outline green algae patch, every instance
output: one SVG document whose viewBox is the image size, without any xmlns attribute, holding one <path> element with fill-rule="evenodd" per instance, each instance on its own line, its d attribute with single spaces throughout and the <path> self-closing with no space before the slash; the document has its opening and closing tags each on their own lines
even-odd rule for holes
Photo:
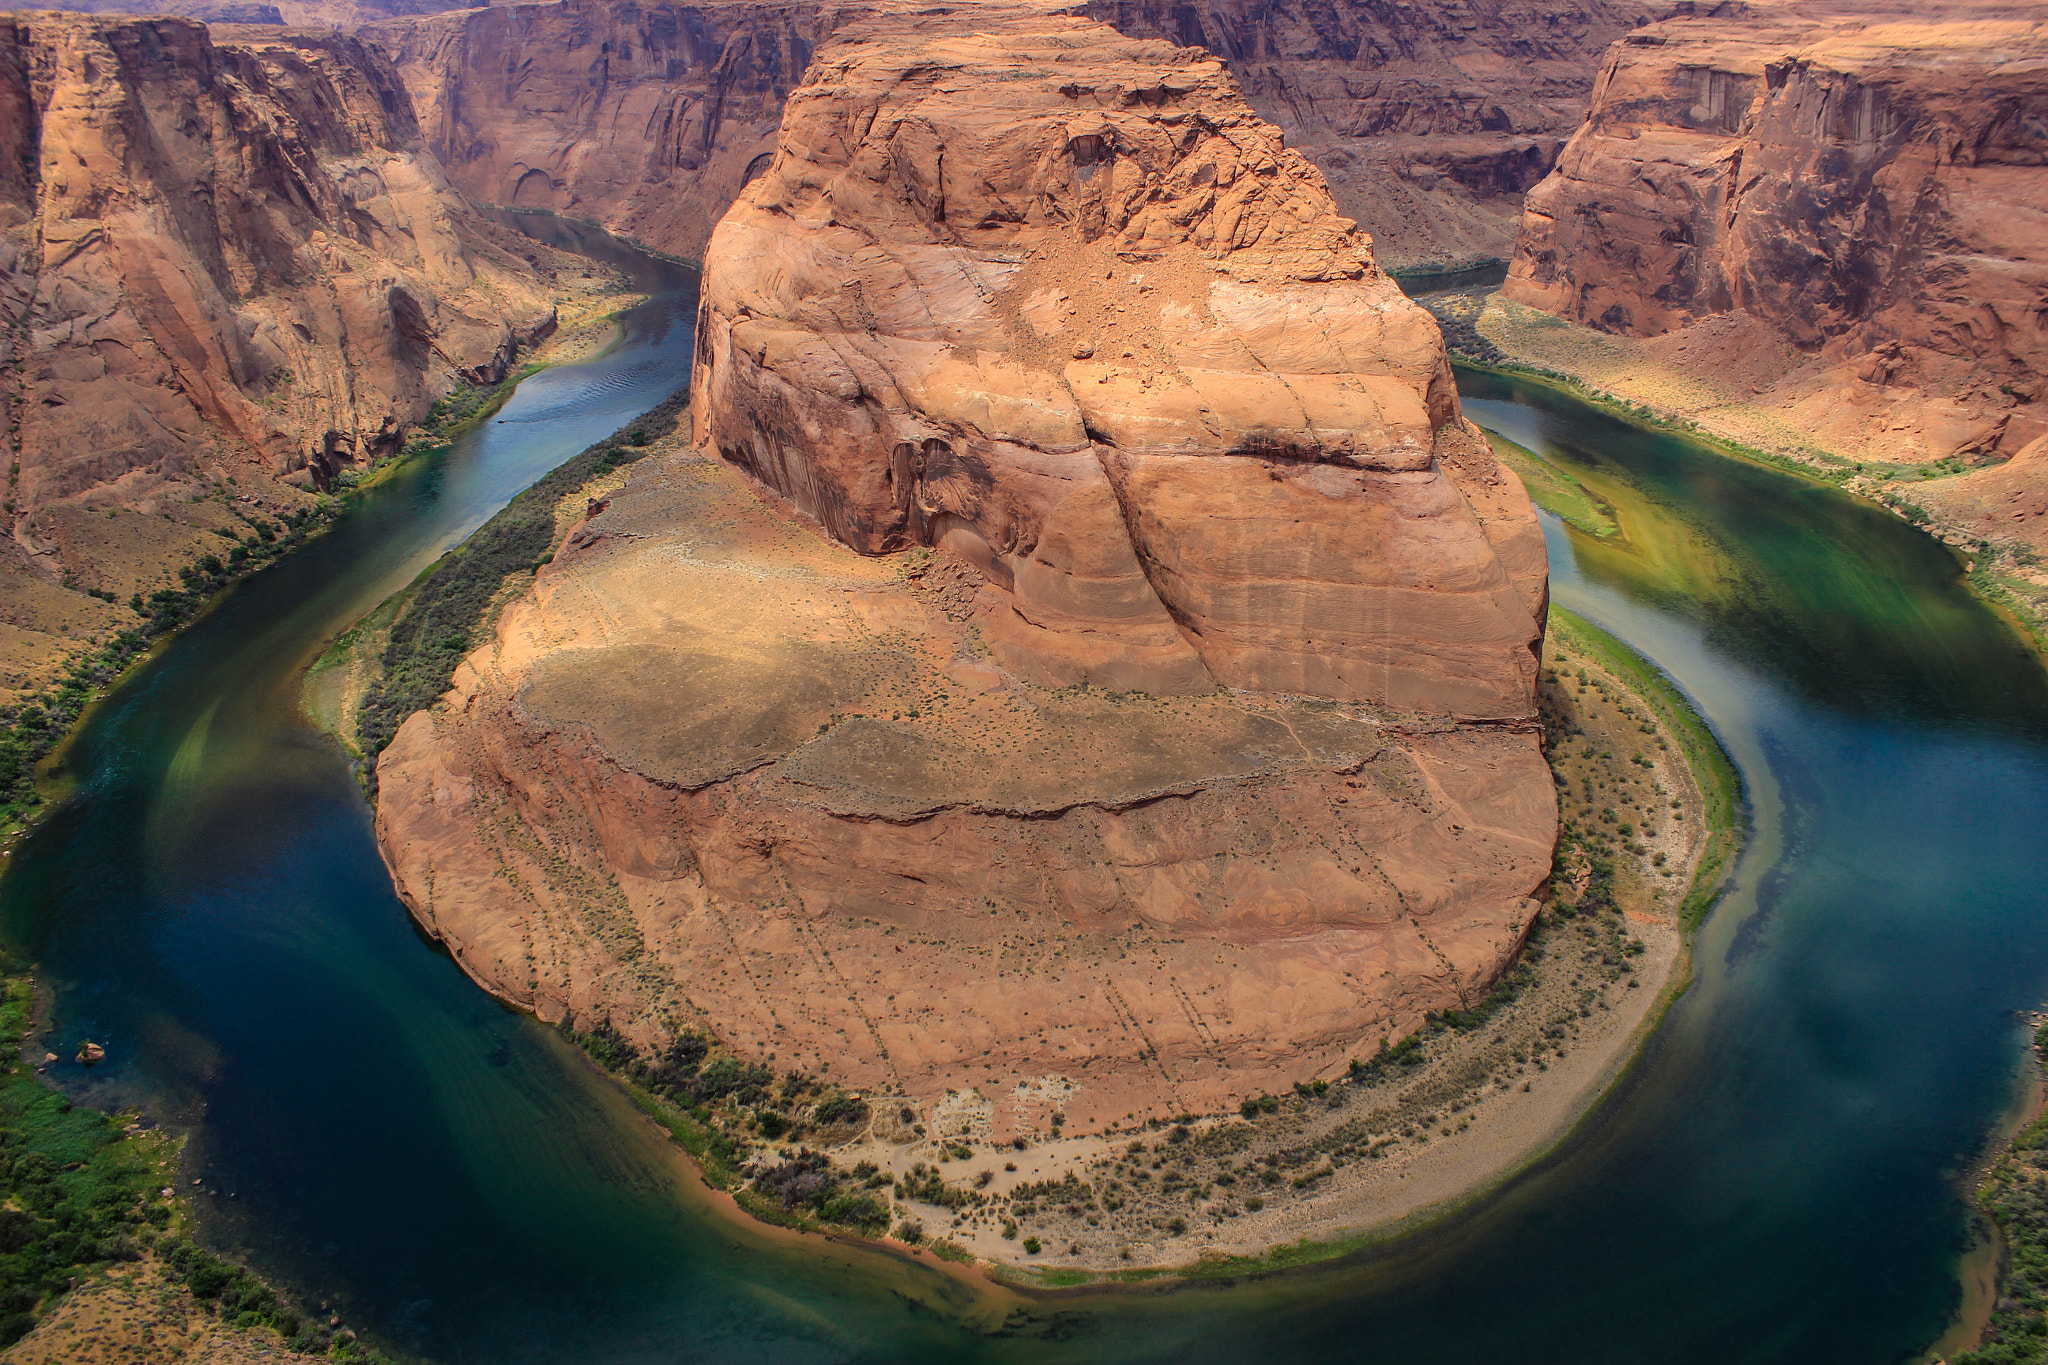
<svg viewBox="0 0 2048 1365">
<path fill-rule="evenodd" d="M 1520 477 L 1534 504 L 1588 535 L 1605 539 L 1619 534 L 1621 528 L 1614 508 L 1570 473 L 1530 450 L 1489 429 L 1485 434 L 1498 457 Z"/>
</svg>

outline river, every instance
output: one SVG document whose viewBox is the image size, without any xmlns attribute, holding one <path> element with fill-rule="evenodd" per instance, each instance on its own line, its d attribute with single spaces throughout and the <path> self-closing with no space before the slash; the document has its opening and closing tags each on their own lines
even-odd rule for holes
<svg viewBox="0 0 2048 1365">
<path fill-rule="evenodd" d="M 496 1005 L 416 932 L 392 893 L 344 755 L 300 713 L 299 676 L 325 644 L 546 470 L 657 401 L 687 376 L 695 279 L 567 225 L 530 225 L 626 265 L 650 300 L 626 319 L 626 342 L 602 360 L 529 378 L 494 421 L 364 493 L 319 541 L 242 582 L 99 704 L 64 757 L 73 792 L 19 847 L 0 881 L 0 924 L 55 991 L 54 1051 L 67 1058 L 86 1035 L 109 1046 L 101 1068 L 54 1067 L 68 1091 L 99 1106 L 131 1105 L 191 1135 L 189 1176 L 207 1237 L 331 1309 L 387 1352 L 445 1362 L 1360 1360 L 1419 1362 L 1879 1362 L 1909 1359 L 1951 1315 L 1969 1222 L 1956 1177 L 2014 1091 L 2025 1009 L 2048 983 L 2048 674 L 1967 590 L 1952 554 L 1892 517 L 1836 493 L 1632 427 L 1546 389 L 1465 375 L 1470 414 L 1571 470 L 1617 509 L 1626 536 L 1598 542 L 1547 518 L 1555 596 L 1663 665 L 1723 735 L 1751 788 L 1757 835 L 1697 945 L 1698 975 L 1630 1077 L 1561 1151 L 1468 1214 L 1382 1253 L 1248 1283 L 1024 1299 L 912 1258 L 731 1222 L 690 1179 L 674 1149 L 553 1032 Z"/>
</svg>

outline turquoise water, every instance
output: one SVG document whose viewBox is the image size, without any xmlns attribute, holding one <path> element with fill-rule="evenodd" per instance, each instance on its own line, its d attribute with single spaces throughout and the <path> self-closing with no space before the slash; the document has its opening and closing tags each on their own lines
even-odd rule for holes
<svg viewBox="0 0 2048 1365">
<path fill-rule="evenodd" d="M 625 255 L 653 297 L 610 357 L 528 380 L 497 420 L 365 495 L 319 543 L 243 582 L 102 704 L 66 757 L 77 792 L 23 844 L 0 882 L 0 922 L 55 989 L 58 1054 L 89 1034 L 111 1050 L 100 1069 L 56 1068 L 68 1090 L 187 1130 L 205 1230 L 395 1353 L 450 1362 L 1001 1360 L 1689 1362 L 1898 1360 L 1939 1334 L 1952 1309 L 1967 1218 L 1953 1179 L 2011 1093 L 2021 1033 L 2011 1011 L 2038 1003 L 2048 980 L 2048 690 L 2039 666 L 1965 590 L 1949 552 L 1894 520 L 1835 494 L 1628 427 L 1549 391 L 1467 376 L 1471 413 L 1607 490 L 1628 536 L 1599 544 L 1548 523 L 1557 599 L 1631 642 L 1671 672 L 1725 737 L 1752 788 L 1758 835 L 1698 946 L 1700 972 L 1631 1078 L 1565 1150 L 1458 1220 L 1384 1252 L 1293 1274 L 1171 1292 L 1080 1292 L 1028 1301 L 908 1258 L 730 1222 L 689 1181 L 672 1148 L 551 1032 L 496 1006 L 415 932 L 391 892 L 344 756 L 298 713 L 298 675 L 328 640 L 552 465 L 642 411 L 687 377 L 693 280 Z"/>
</svg>

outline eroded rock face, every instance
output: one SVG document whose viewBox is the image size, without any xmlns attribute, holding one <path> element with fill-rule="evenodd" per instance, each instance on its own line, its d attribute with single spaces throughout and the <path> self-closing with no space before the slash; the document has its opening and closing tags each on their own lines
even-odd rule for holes
<svg viewBox="0 0 2048 1365">
<path fill-rule="evenodd" d="M 1603 67 L 1590 115 L 1547 180 L 1532 192 L 1506 292 L 1509 297 L 1612 332 L 1652 337 L 1734 309 L 1759 317 L 1827 369 L 1828 398 L 1812 405 L 1816 430 L 1848 417 L 1897 431 L 1903 458 L 2014 454 L 2048 428 L 2048 36 L 2037 9 L 1961 1 L 1910 8 L 1787 6 L 1663 22 L 1618 42 Z"/>
<path fill-rule="evenodd" d="M 528 262 L 504 248 L 443 177 L 390 65 L 359 40 L 337 34 L 209 30 L 192 21 L 23 14 L 0 20 L 0 355 L 19 364 L 17 472 L 9 486 L 18 538 L 35 553 L 28 526 L 39 508 L 61 503 L 147 507 L 199 474 L 319 477 L 346 461 L 392 449 L 458 377 L 494 382 L 520 338 L 547 326 L 552 312 Z"/>
<path fill-rule="evenodd" d="M 962 33 L 937 21 L 879 21 L 847 28 L 788 103 L 778 157 L 721 222 L 707 255 L 693 402 L 699 440 L 815 517 L 830 535 L 867 554 L 931 544 L 979 566 L 989 578 L 977 620 L 1002 664 L 1035 681 L 1185 693 L 1225 686 L 1364 700 L 1483 718 L 1528 714 L 1543 591 L 1541 538 L 1519 489 L 1464 422 L 1438 330 L 1375 266 L 1366 240 L 1335 214 L 1320 175 L 1247 108 L 1215 58 L 1049 14 Z"/>
<path fill-rule="evenodd" d="M 646 1044 L 688 1026 L 863 1089 L 927 1101 L 969 1090 L 993 1104 L 996 1133 L 1042 1125 L 1051 1106 L 1083 1132 L 1142 1115 L 1212 1109 L 1343 1065 L 1433 1010 L 1475 1000 L 1514 957 L 1549 869 L 1557 804 L 1531 713 L 1544 552 L 1526 496 L 1461 419 L 1437 330 L 1382 275 L 1314 170 L 1250 112 L 1215 59 L 1064 15 L 981 10 L 973 19 L 884 15 L 842 28 L 791 102 L 775 161 L 720 224 L 707 261 L 694 401 L 702 449 L 660 450 L 588 514 L 435 709 L 409 718 L 379 762 L 378 836 L 405 901 L 480 982 L 549 1019 L 606 1020 Z"/>
<path fill-rule="evenodd" d="M 1344 1066 L 1434 1010 L 1473 1002 L 1512 960 L 1549 869 L 1555 792 L 1535 734 L 1252 693 L 1176 698 L 1047 689 L 1008 675 L 974 652 L 973 629 L 901 579 L 902 560 L 858 556 L 770 506 L 730 467 L 682 452 L 652 457 L 579 528 L 434 710 L 410 717 L 379 762 L 378 838 L 402 897 L 480 983 L 547 1020 L 608 1021 L 644 1045 L 664 1045 L 679 1027 L 712 1031 L 738 1051 L 924 1105 L 957 1088 L 992 1102 L 997 1135 L 1042 1128 L 1054 1108 L 1079 1132 L 1144 1115 L 1213 1110 Z"/>
<path fill-rule="evenodd" d="M 1456 0 L 1400 6 L 1223 0 L 1197 5 L 1151 0 L 1093 0 L 1085 12 L 1131 36 L 1156 37 L 1212 52 L 1226 61 L 1252 107 L 1327 175 L 1338 209 L 1372 233 L 1377 258 L 1388 267 L 1509 255 L 1524 193 L 1549 171 L 1565 141 L 1582 121 L 1602 55 L 1610 43 L 1658 12 L 1635 0 L 1590 0 L 1538 5 L 1509 0 Z"/>
<path fill-rule="evenodd" d="M 876 7 L 822 3 L 621 4 L 616 0 L 571 0 L 383 22 L 364 30 L 395 55 L 433 143 L 458 184 L 483 202 L 543 206 L 592 218 L 662 249 L 697 258 L 725 207 L 772 153 L 781 106 L 820 42 Z M 1313 6 L 1223 0 L 1200 7 L 1143 0 L 1077 0 L 1070 8 L 1130 34 L 1208 50 L 1227 60 L 1257 110 L 1330 175 L 1341 211 L 1363 222 L 1393 264 L 1506 255 L 1523 191 L 1542 177 L 1582 115 L 1605 46 L 1650 14 L 1638 0 L 1577 0 L 1570 5 L 1531 6 L 1510 0 L 1453 0 L 1423 7 Z"/>
<path fill-rule="evenodd" d="M 783 104 L 820 40 L 839 22 L 840 6 L 817 3 L 628 4 L 612 0 L 566 0 L 562 3 L 509 5 L 367 24 L 361 32 L 389 51 L 419 107 L 422 124 L 455 182 L 481 203 L 553 210 L 590 219 L 656 248 L 696 260 L 724 209 L 771 156 Z"/>
</svg>

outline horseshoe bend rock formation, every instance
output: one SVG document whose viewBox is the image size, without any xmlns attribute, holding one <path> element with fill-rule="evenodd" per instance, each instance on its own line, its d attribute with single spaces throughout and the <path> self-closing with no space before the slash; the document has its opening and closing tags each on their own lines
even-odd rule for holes
<svg viewBox="0 0 2048 1365">
<path fill-rule="evenodd" d="M 1532 713 L 1546 564 L 1527 496 L 1463 419 L 1436 327 L 1382 275 L 1314 171 L 1249 111 L 1215 58 L 1059 14 L 981 11 L 972 27 L 936 14 L 883 15 L 843 28 L 790 101 L 776 158 L 719 225 L 706 266 L 693 399 L 698 449 L 659 452 L 584 519 L 435 709 L 410 718 L 379 762 L 379 837 L 403 897 L 477 978 L 546 1018 L 605 1019 L 644 1043 L 703 1026 L 746 1053 L 925 1102 L 952 1088 L 983 1095 L 1001 1132 L 1061 1107 L 1077 1127 L 1220 1103 L 1320 1073 L 1484 989 L 1513 957 L 1549 868 L 1557 805 Z"/>
<path fill-rule="evenodd" d="M 781 154 L 720 224 L 707 258 L 693 395 L 699 439 L 867 554 L 933 543 L 978 566 L 991 581 L 978 622 L 1000 662 L 1035 681 L 1189 693 L 1228 686 L 1373 700 L 1476 717 L 1527 714 L 1543 579 L 1542 548 L 1517 488 L 1459 416 L 1455 385 L 1434 323 L 1375 268 L 1367 243 L 1333 212 L 1319 174 L 1246 109 L 1218 60 L 1060 16 L 957 36 L 939 23 L 858 27 L 817 64 L 786 110 Z"/>
<path fill-rule="evenodd" d="M 1887 460 L 2014 456 L 2048 429 L 2048 20 L 2034 7 L 1979 0 L 1920 4 L 1765 4 L 1664 21 L 1620 40 L 1608 53 L 1588 117 L 1549 178 L 1531 192 L 1505 296 L 1620 335 L 1660 336 L 1721 315 L 1746 314 L 1813 358 L 1764 398 L 1800 426 Z"/>
</svg>

